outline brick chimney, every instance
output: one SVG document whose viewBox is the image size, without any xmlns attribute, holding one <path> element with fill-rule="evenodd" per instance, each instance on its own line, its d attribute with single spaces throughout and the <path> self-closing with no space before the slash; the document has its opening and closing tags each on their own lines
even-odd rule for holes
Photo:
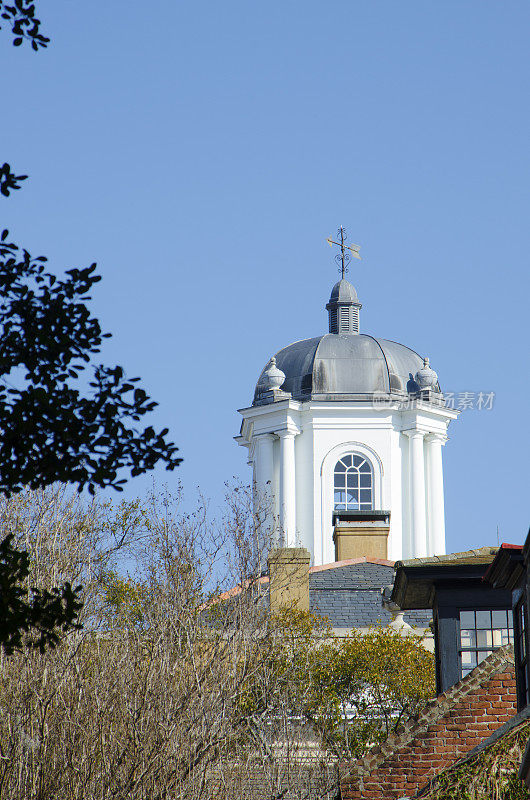
<svg viewBox="0 0 530 800">
<path fill-rule="evenodd" d="M 309 611 L 309 576 L 310 554 L 306 548 L 279 548 L 271 552 L 268 559 L 270 599 L 270 607 L 271 613 L 277 612 L 283 607 L 293 607 L 303 611 Z"/>
<path fill-rule="evenodd" d="M 365 511 L 339 511 L 333 513 L 333 524 L 334 528 L 333 539 L 335 546 L 335 561 L 362 557 L 378 559 L 387 559 L 388 555 L 387 543 L 390 524 L 390 511 L 379 511 L 367 510 Z"/>
</svg>

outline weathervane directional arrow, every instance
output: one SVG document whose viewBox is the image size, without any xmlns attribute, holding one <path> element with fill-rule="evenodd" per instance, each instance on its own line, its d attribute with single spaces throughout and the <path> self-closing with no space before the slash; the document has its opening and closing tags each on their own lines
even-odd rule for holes
<svg viewBox="0 0 530 800">
<path fill-rule="evenodd" d="M 330 246 L 336 245 L 341 248 L 341 252 L 336 254 L 335 259 L 341 269 L 343 279 L 348 271 L 347 267 L 352 257 L 359 259 L 362 257 L 359 254 L 360 246 L 354 245 L 349 246 L 345 244 L 347 237 L 347 232 L 341 225 L 337 232 L 337 235 L 341 242 L 335 241 L 330 238 L 326 239 Z M 345 251 L 351 251 L 349 253 Z"/>
</svg>

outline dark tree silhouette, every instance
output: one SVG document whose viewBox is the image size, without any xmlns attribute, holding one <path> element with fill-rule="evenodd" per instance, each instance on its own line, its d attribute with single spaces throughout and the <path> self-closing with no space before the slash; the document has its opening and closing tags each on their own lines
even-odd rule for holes
<svg viewBox="0 0 530 800">
<path fill-rule="evenodd" d="M 122 367 L 95 366 L 86 392 L 86 369 L 107 335 L 87 308 L 90 290 L 100 278 L 95 272 L 96 265 L 71 269 L 61 278 L 45 269 L 46 257 L 32 258 L 28 251 L 8 240 L 9 232 L 4 229 L 0 236 L 0 492 L 7 496 L 28 486 L 34 489 L 59 481 L 95 492 L 96 487 L 112 487 L 120 491 L 125 480 L 117 475 L 123 467 L 133 476 L 145 473 L 161 461 L 171 471 L 181 462 L 174 444 L 166 440 L 167 428 L 158 433 L 151 427 L 140 430 L 137 423 L 156 405 L 138 384 L 139 378 L 126 380 Z M 14 549 L 10 535 L 0 545 L 0 645 L 8 654 L 25 645 L 41 648 L 56 644 L 61 633 L 77 627 L 80 587 L 74 590 L 68 583 L 51 591 L 25 588 L 29 571 L 28 553 Z M 29 41 L 34 52 L 47 46 L 49 39 L 40 33 L 40 20 L 35 17 L 35 5 L 27 0 L 14 0 L 12 6 L 0 0 L 0 18 L 9 22 L 15 47 Z M 7 198 L 28 176 L 15 174 L 7 162 L 0 169 L 0 193 Z"/>
<path fill-rule="evenodd" d="M 40 48 L 47 46 L 49 39 L 40 33 L 40 20 L 35 17 L 35 4 L 29 0 L 14 0 L 12 5 L 4 2 L 0 0 L 0 18 L 8 21 L 11 26 L 11 30 L 13 37 L 13 45 L 20 46 L 25 40 L 31 43 L 32 48 L 36 51 Z"/>
<path fill-rule="evenodd" d="M 72 483 L 93 493 L 96 487 L 112 487 L 119 490 L 126 479 L 117 477 L 121 468 L 128 468 L 132 476 L 144 473 L 161 461 L 172 471 L 180 462 L 175 445 L 166 441 L 167 428 L 157 434 L 151 426 L 139 431 L 136 424 L 156 405 L 138 384 L 138 378 L 126 380 L 122 367 L 95 366 L 86 395 L 78 386 L 93 355 L 99 353 L 104 334 L 97 319 L 91 317 L 87 305 L 91 288 L 101 279 L 95 272 L 96 265 L 67 270 L 63 279 L 45 269 L 46 257 L 32 258 L 28 251 L 8 240 L 8 230 L 3 230 L 0 237 L 0 492 L 8 495 L 27 486 L 36 489 L 57 481 Z"/>
<path fill-rule="evenodd" d="M 0 170 L 0 193 L 5 196 L 9 196 L 11 190 L 20 188 L 19 182 L 26 179 L 27 175 L 21 175 L 17 176 L 12 172 L 9 164 L 4 163 Z"/>
<path fill-rule="evenodd" d="M 46 257 L 32 258 L 26 250 L 8 240 L 8 230 L 3 230 L 0 244 L 0 491 L 8 495 L 25 487 L 38 488 L 59 481 L 72 483 L 93 493 L 96 487 L 120 489 L 126 479 L 118 477 L 119 469 L 126 468 L 134 476 L 144 473 L 161 461 L 171 471 L 181 462 L 174 443 L 166 441 L 167 428 L 157 434 L 151 426 L 139 431 L 137 422 L 156 405 L 138 384 L 138 378 L 126 380 L 122 367 L 95 366 L 88 396 L 82 393 L 77 380 L 93 356 L 99 353 L 102 340 L 111 334 L 102 333 L 98 320 L 91 317 L 86 305 L 91 288 L 100 278 L 95 272 L 96 266 L 68 270 L 62 279 L 45 270 Z M 11 22 L 14 46 L 28 40 L 35 51 L 48 45 L 49 39 L 40 34 L 40 20 L 35 17 L 35 5 L 27 0 L 15 0 L 11 6 L 0 0 L 0 17 Z M 7 162 L 0 169 L 0 194 L 8 196 L 28 176 L 15 174 Z"/>
<path fill-rule="evenodd" d="M 25 551 L 19 551 L 11 546 L 13 537 L 9 535 L 0 544 L 0 644 L 8 655 L 24 646 L 39 649 L 42 653 L 47 646 L 55 646 L 59 641 L 61 632 L 82 627 L 74 622 L 82 605 L 78 597 L 81 586 L 74 589 L 67 582 L 60 588 L 55 588 L 50 591 L 34 589 L 28 590 L 24 585 L 29 573 L 29 557 Z"/>
</svg>

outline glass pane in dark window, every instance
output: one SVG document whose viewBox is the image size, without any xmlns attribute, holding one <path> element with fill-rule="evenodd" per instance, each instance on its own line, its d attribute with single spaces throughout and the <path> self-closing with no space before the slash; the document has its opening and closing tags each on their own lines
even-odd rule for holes
<svg viewBox="0 0 530 800">
<path fill-rule="evenodd" d="M 492 653 L 492 650 L 486 650 L 482 651 L 478 651 L 477 655 L 477 659 L 478 663 L 480 663 Z"/>
<path fill-rule="evenodd" d="M 359 477 L 358 473 L 351 472 L 347 472 L 347 482 L 348 488 L 355 488 L 357 489 L 359 485 Z"/>
<path fill-rule="evenodd" d="M 507 610 L 494 610 L 490 613 L 492 613 L 492 628 L 506 628 L 508 623 L 507 622 Z"/>
<path fill-rule="evenodd" d="M 350 455 L 346 456 L 345 456 L 341 459 L 344 465 L 345 464 L 347 466 L 351 466 L 352 464 L 352 456 Z"/>
<path fill-rule="evenodd" d="M 360 498 L 361 502 L 370 503 L 371 501 L 371 490 L 369 489 L 364 489 L 360 490 Z"/>
<path fill-rule="evenodd" d="M 475 615 L 474 611 L 460 611 L 460 624 L 461 628 L 475 628 Z"/>
<path fill-rule="evenodd" d="M 502 646 L 505 642 L 503 642 L 503 634 L 505 634 L 507 640 L 508 634 L 507 628 L 505 629 L 494 629 L 492 633 L 493 633 L 493 646 L 498 647 Z"/>
<path fill-rule="evenodd" d="M 487 628 L 491 628 L 491 612 L 484 610 L 477 610 L 476 613 L 476 627 L 484 629 Z"/>
<path fill-rule="evenodd" d="M 337 508 L 339 503 L 340 504 L 344 504 L 345 502 L 345 492 L 343 491 L 335 491 L 334 496 L 335 507 Z"/>
<path fill-rule="evenodd" d="M 335 470 L 335 474 L 340 473 L 342 473 L 346 471 L 346 466 L 340 462 L 336 465 Z"/>
<path fill-rule="evenodd" d="M 345 474 L 338 474 L 340 475 L 335 475 L 335 481 L 334 479 L 335 487 L 337 488 L 341 488 L 345 487 L 345 484 L 346 478 Z"/>
<path fill-rule="evenodd" d="M 369 474 L 365 474 L 361 473 L 360 478 L 360 483 L 361 487 L 370 487 L 371 485 L 371 475 Z"/>
<path fill-rule="evenodd" d="M 473 648 L 477 646 L 476 639 L 476 631 L 473 629 L 461 629 L 461 646 L 467 648 Z"/>
<path fill-rule="evenodd" d="M 465 651 L 461 653 L 461 659 L 462 667 L 465 668 L 471 669 L 475 667 L 477 663 L 477 658 L 475 652 L 465 652 Z"/>
<path fill-rule="evenodd" d="M 477 647 L 492 647 L 492 631 L 483 629 L 481 630 L 477 630 Z"/>
<path fill-rule="evenodd" d="M 364 462 L 360 467 L 360 471 L 364 473 L 370 473 L 371 471 L 370 464 L 369 466 L 368 462 L 364 461 Z"/>
<path fill-rule="evenodd" d="M 353 459 L 353 465 L 358 468 L 359 468 L 362 463 L 364 463 L 364 459 L 363 458 L 358 456 L 354 456 Z"/>
</svg>

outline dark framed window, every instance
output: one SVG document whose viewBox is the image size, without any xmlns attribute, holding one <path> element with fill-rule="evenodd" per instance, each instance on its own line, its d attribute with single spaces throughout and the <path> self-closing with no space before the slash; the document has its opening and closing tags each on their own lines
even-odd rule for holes
<svg viewBox="0 0 530 800">
<path fill-rule="evenodd" d="M 341 511 L 373 509 L 373 471 L 370 462 L 362 456 L 349 454 L 342 457 L 337 463 L 334 470 L 334 510 Z"/>
<path fill-rule="evenodd" d="M 514 607 L 514 642 L 516 658 L 518 708 L 521 709 L 527 706 L 530 702 L 529 666 L 528 649 L 528 611 L 525 599 L 525 595 L 521 592 L 522 595 Z"/>
<path fill-rule="evenodd" d="M 463 610 L 459 611 L 460 632 L 459 655 L 460 659 L 461 677 L 466 675 L 497 648 L 514 641 L 512 610 L 498 609 L 479 609 L 477 610 Z"/>
</svg>

